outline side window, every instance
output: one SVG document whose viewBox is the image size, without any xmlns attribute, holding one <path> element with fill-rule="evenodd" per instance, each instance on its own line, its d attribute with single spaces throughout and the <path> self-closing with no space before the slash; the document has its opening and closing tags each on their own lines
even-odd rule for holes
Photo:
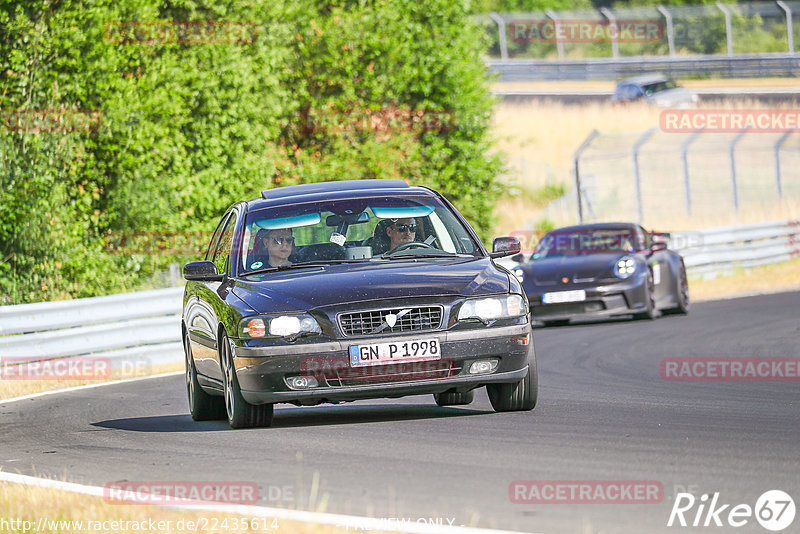
<svg viewBox="0 0 800 534">
<path fill-rule="evenodd" d="M 222 273 L 228 271 L 228 263 L 234 236 L 234 231 L 236 224 L 235 211 L 228 220 L 225 225 L 216 248 L 213 261 L 217 268 L 218 272 Z"/>
<path fill-rule="evenodd" d="M 212 260 L 217 247 L 218 242 L 226 221 L 229 215 L 226 213 L 221 220 L 213 235 L 208 248 L 205 256 L 205 260 L 210 261 Z"/>
</svg>

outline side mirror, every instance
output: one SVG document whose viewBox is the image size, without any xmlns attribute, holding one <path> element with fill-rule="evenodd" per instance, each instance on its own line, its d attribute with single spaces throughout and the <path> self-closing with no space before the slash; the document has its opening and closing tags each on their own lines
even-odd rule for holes
<svg viewBox="0 0 800 534">
<path fill-rule="evenodd" d="M 520 253 L 521 249 L 521 245 L 519 239 L 515 237 L 499 237 L 494 239 L 492 252 L 490 253 L 490 257 L 494 258 L 498 258 Z"/>
<path fill-rule="evenodd" d="M 185 264 L 183 271 L 183 275 L 186 280 L 195 281 L 219 281 L 224 278 L 224 274 L 219 274 L 216 265 L 210 261 L 197 261 Z"/>
</svg>

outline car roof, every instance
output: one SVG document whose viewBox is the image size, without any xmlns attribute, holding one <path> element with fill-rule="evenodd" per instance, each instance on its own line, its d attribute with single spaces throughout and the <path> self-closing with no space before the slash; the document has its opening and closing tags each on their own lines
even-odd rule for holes
<svg viewBox="0 0 800 534">
<path fill-rule="evenodd" d="M 260 199 L 253 199 L 247 202 L 249 209 L 257 209 L 290 203 L 310 202 L 352 196 L 389 195 L 401 193 L 422 193 L 433 196 L 437 196 L 435 192 L 425 187 L 411 186 L 403 180 L 395 179 L 364 179 L 362 180 L 342 180 L 304 184 L 280 187 L 264 190 Z"/>
<path fill-rule="evenodd" d="M 589 230 L 609 230 L 622 229 L 635 230 L 639 225 L 634 223 L 618 222 L 614 222 L 610 223 L 594 223 L 557 228 L 556 228 L 547 233 L 554 232 L 584 231 Z"/>
<path fill-rule="evenodd" d="M 629 78 L 619 81 L 618 85 L 628 84 L 645 85 L 653 83 L 661 82 L 669 80 L 669 78 L 663 75 L 657 74 L 648 74 Z"/>
</svg>

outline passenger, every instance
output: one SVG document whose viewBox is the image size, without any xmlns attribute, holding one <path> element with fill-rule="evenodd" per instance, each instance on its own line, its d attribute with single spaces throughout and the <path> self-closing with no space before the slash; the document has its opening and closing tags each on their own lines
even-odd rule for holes
<svg viewBox="0 0 800 534">
<path fill-rule="evenodd" d="M 268 256 L 267 260 L 270 267 L 276 267 L 286 265 L 291 265 L 290 256 L 294 249 L 294 239 L 291 229 L 277 229 L 270 230 L 261 236 L 263 246 L 267 249 Z"/>
</svg>

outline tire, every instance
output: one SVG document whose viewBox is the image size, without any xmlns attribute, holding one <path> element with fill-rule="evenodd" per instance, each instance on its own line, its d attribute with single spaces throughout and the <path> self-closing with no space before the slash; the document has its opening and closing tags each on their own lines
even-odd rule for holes
<svg viewBox="0 0 800 534">
<path fill-rule="evenodd" d="M 570 323 L 570 319 L 558 319 L 560 320 L 556 320 L 542 321 L 546 327 L 561 326 L 565 326 L 569 324 Z"/>
<path fill-rule="evenodd" d="M 252 405 L 245 401 L 242 395 L 233 363 L 231 345 L 227 335 L 223 333 L 220 337 L 219 346 L 224 388 L 225 410 L 229 424 L 233 429 L 260 427 L 269 427 L 272 422 L 274 410 L 274 404 Z"/>
<path fill-rule="evenodd" d="M 225 418 L 225 407 L 224 398 L 211 395 L 202 389 L 197 379 L 197 374 L 187 333 L 185 331 L 183 340 L 185 356 L 185 372 L 188 400 L 190 412 L 192 419 L 196 421 L 219 420 Z"/>
<path fill-rule="evenodd" d="M 538 375 L 535 362 L 529 366 L 526 376 L 520 382 L 514 383 L 486 384 L 488 395 L 493 409 L 497 412 L 524 411 L 531 411 L 536 405 L 538 393 Z"/>
<path fill-rule="evenodd" d="M 653 281 L 652 275 L 649 271 L 645 287 L 645 297 L 647 304 L 647 311 L 635 314 L 634 317 L 641 320 L 651 320 L 656 319 L 657 313 L 654 296 L 653 295 Z"/>
<path fill-rule="evenodd" d="M 436 394 L 434 394 L 434 398 L 438 406 L 446 406 L 469 405 L 474 399 L 474 389 L 467 392 L 447 392 Z"/>
<path fill-rule="evenodd" d="M 681 261 L 680 269 L 678 275 L 678 284 L 677 293 L 678 305 L 668 311 L 671 313 L 687 315 L 690 308 L 690 300 L 688 280 L 684 263 Z"/>
</svg>

